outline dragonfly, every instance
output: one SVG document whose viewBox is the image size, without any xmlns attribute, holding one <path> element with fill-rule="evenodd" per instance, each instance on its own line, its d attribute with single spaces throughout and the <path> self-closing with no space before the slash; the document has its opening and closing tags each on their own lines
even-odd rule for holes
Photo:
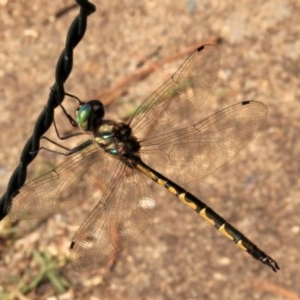
<svg viewBox="0 0 300 300">
<path fill-rule="evenodd" d="M 206 44 L 194 51 L 171 77 L 139 106 L 127 122 L 118 122 L 105 118 L 104 106 L 100 100 L 95 99 L 84 102 L 77 98 L 79 103 L 74 120 L 81 134 L 88 135 L 88 139 L 69 151 L 61 164 L 37 178 L 25 184 L 13 199 L 9 212 L 9 217 L 14 220 L 44 218 L 74 207 L 89 198 L 89 193 L 99 188 L 99 200 L 74 236 L 70 246 L 70 261 L 74 271 L 87 271 L 101 267 L 122 250 L 133 242 L 152 220 L 156 206 L 157 190 L 163 188 L 187 205 L 250 255 L 276 272 L 279 268 L 277 262 L 264 252 L 242 233 L 196 196 L 185 189 L 182 185 L 202 179 L 229 161 L 265 127 L 267 116 L 267 107 L 263 103 L 255 101 L 244 101 L 225 108 L 210 116 L 199 121 L 197 114 L 216 80 L 220 62 L 220 50 L 216 45 Z"/>
</svg>

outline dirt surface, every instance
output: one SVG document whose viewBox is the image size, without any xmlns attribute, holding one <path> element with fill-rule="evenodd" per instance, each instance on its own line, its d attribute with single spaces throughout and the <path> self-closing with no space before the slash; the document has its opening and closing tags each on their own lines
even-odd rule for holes
<svg viewBox="0 0 300 300">
<path fill-rule="evenodd" d="M 203 107 L 203 116 L 241 100 L 252 99 L 264 102 L 269 108 L 268 127 L 230 163 L 195 186 L 193 191 L 279 262 L 281 270 L 276 274 L 241 251 L 206 222 L 175 198 L 167 197 L 163 191 L 157 198 L 157 212 L 152 224 L 134 244 L 119 255 L 112 271 L 108 267 L 88 273 L 75 273 L 67 262 L 69 242 L 93 205 L 87 200 L 78 207 L 64 214 L 56 215 L 38 223 L 21 222 L 8 229 L 2 221 L 0 252 L 0 299 L 142 299 L 231 299 L 300 299 L 300 223 L 299 219 L 300 191 L 299 144 L 300 118 L 299 66 L 300 48 L 300 1 L 245 1 L 238 5 L 236 1 L 129 1 L 96 1 L 97 11 L 89 17 L 87 33 L 75 51 L 73 71 L 66 84 L 66 90 L 84 99 L 101 97 L 104 102 L 113 101 L 109 111 L 120 117 L 135 107 L 180 66 L 181 59 L 172 59 L 155 70 L 151 66 L 173 57 L 194 46 L 221 38 L 222 59 L 218 79 L 207 102 Z M 21 150 L 32 131 L 35 120 L 47 101 L 49 90 L 54 81 L 55 64 L 62 48 L 69 25 L 77 13 L 76 7 L 63 14 L 57 14 L 74 3 L 70 1 L 1 1 L 0 88 L 1 117 L 0 122 L 0 192 L 4 193 L 10 176 L 18 162 Z M 58 155 L 41 152 L 38 159 L 29 167 L 29 178 L 58 163 Z M 149 75 L 135 81 L 133 76 L 143 68 L 150 70 Z M 122 92 L 115 100 L 113 93 L 121 82 L 127 83 L 121 88 Z M 52 129 L 47 136 L 56 137 Z"/>
</svg>

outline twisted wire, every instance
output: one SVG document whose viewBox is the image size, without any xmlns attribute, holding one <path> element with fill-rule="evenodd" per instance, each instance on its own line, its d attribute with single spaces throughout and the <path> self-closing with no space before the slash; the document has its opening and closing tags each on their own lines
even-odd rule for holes
<svg viewBox="0 0 300 300">
<path fill-rule="evenodd" d="M 27 167 L 38 154 L 40 143 L 40 139 L 52 124 L 54 115 L 54 109 L 61 104 L 64 98 L 64 84 L 71 72 L 73 63 L 73 51 L 85 34 L 87 22 L 87 17 L 96 10 L 96 6 L 85 0 L 75 0 L 80 7 L 80 11 L 71 24 L 68 31 L 66 39 L 65 47 L 60 55 L 56 65 L 55 76 L 55 81 L 51 89 L 47 103 L 37 120 L 32 134 L 26 143 L 20 157 L 20 160 L 9 181 L 6 191 L 0 200 L 0 221 L 8 214 L 13 197 L 17 195 L 19 190 L 25 182 L 27 173 Z"/>
</svg>

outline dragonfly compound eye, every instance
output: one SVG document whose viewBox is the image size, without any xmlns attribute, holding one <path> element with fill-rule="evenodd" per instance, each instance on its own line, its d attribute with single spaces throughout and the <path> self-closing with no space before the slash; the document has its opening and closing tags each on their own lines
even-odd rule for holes
<svg viewBox="0 0 300 300">
<path fill-rule="evenodd" d="M 97 118 L 98 119 L 102 119 L 104 115 L 105 112 L 104 107 L 101 101 L 97 100 L 91 100 L 86 104 L 88 104 L 90 105 L 93 112 L 93 117 Z"/>
<path fill-rule="evenodd" d="M 77 123 L 82 130 L 87 131 L 89 126 L 88 127 L 90 117 L 91 115 L 92 108 L 90 104 L 88 103 L 86 103 L 79 107 L 79 108 L 76 112 L 76 119 Z"/>
</svg>

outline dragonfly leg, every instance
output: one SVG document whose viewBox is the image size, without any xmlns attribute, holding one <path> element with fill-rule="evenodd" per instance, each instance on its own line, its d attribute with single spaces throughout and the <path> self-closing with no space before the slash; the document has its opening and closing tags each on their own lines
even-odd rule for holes
<svg viewBox="0 0 300 300">
<path fill-rule="evenodd" d="M 50 149 L 46 147 L 40 147 L 38 151 L 43 150 L 57 154 L 65 156 L 68 156 L 85 148 L 93 143 L 93 140 L 90 139 L 71 149 L 60 144 L 45 136 L 42 138 L 65 150 L 66 150 L 66 152 L 62 152 Z"/>
</svg>

